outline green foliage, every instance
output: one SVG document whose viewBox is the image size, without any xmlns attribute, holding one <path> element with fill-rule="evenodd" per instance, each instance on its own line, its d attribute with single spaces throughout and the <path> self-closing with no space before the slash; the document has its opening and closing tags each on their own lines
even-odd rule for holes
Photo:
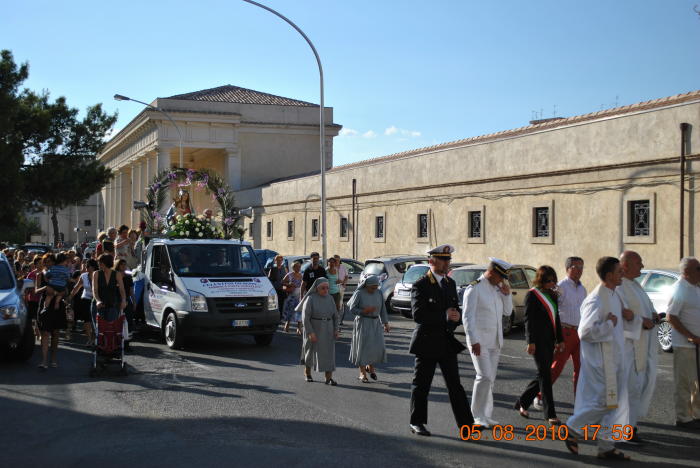
<svg viewBox="0 0 700 468">
<path fill-rule="evenodd" d="M 12 244 L 22 244 L 30 241 L 33 234 L 41 234 L 42 231 L 40 225 L 32 219 L 28 218 L 21 213 L 17 218 L 16 223 L 12 226 L 5 229 L 1 232 L 2 241 Z"/>
<path fill-rule="evenodd" d="M 69 205 L 81 203 L 105 186 L 111 177 L 111 171 L 97 162 L 95 157 L 104 145 L 105 137 L 116 121 L 116 114 L 110 115 L 104 112 L 100 104 L 89 107 L 81 120 L 78 109 L 69 107 L 63 96 L 50 103 L 48 93 L 37 94 L 26 89 L 20 92 L 20 85 L 28 78 L 29 68 L 26 63 L 18 67 L 15 63 L 11 51 L 3 50 L 0 55 L 0 182 L 5 196 L 0 208 L 0 228 L 12 226 L 28 202 L 38 202 L 49 207 L 54 218 L 54 235 L 59 234 L 55 215 L 59 210 Z"/>
</svg>

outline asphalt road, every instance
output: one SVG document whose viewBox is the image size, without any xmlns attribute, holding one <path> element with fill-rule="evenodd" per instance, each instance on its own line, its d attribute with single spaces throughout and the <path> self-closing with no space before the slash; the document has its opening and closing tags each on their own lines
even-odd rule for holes
<svg viewBox="0 0 700 468">
<path fill-rule="evenodd" d="M 189 344 L 185 351 L 170 351 L 153 332 L 139 337 L 128 360 L 130 375 L 88 378 L 89 352 L 74 342 L 62 342 L 59 352 L 59 368 L 38 372 L 39 349 L 28 364 L 0 363 L 0 466 L 154 466 L 183 467 L 283 465 L 288 466 L 483 466 L 496 463 L 507 466 L 568 466 L 599 465 L 594 445 L 582 445 L 579 457 L 569 454 L 561 441 L 525 441 L 525 424 L 543 424 L 541 411 L 531 410 L 531 420 L 525 420 L 510 408 L 535 371 L 534 361 L 525 354 L 522 330 L 517 329 L 505 341 L 495 389 L 495 418 L 504 425 L 513 424 L 515 441 L 495 441 L 488 431 L 480 441 L 459 441 L 443 382 L 438 370 L 430 397 L 428 428 L 434 433 L 430 438 L 413 436 L 408 430 L 408 411 L 413 359 L 406 351 L 413 323 L 393 315 L 394 328 L 387 338 L 390 362 L 378 367 L 379 380 L 366 385 L 357 380 L 357 371 L 348 366 L 349 334 L 347 327 L 337 347 L 337 388 L 324 385 L 320 374 L 312 384 L 304 381 L 299 363 L 300 338 L 279 331 L 270 347 L 256 347 L 250 337 Z M 650 441 L 645 446 L 621 448 L 632 455 L 635 466 L 698 466 L 700 455 L 700 431 L 681 431 L 674 427 L 671 354 L 661 354 L 654 407 L 640 427 L 640 434 Z M 553 389 L 560 418 L 565 421 L 573 410 L 570 363 Z M 461 378 L 470 396 L 474 373 L 468 355 L 460 355 Z"/>
</svg>

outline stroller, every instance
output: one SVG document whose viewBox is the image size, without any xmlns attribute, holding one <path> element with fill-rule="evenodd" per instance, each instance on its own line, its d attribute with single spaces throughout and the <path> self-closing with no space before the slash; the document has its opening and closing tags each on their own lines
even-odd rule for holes
<svg viewBox="0 0 700 468">
<path fill-rule="evenodd" d="M 124 359 L 124 342 L 126 334 L 126 318 L 124 314 L 120 314 L 116 320 L 112 321 L 107 321 L 98 313 L 96 317 L 95 342 L 95 346 L 93 352 L 93 361 L 89 376 L 94 377 L 100 375 L 106 369 L 108 364 L 116 363 L 120 365 L 119 375 L 127 375 L 126 363 Z"/>
</svg>

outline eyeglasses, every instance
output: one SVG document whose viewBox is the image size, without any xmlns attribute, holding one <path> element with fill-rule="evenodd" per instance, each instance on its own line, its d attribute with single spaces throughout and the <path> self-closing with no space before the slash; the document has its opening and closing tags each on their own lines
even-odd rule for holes
<svg viewBox="0 0 700 468">
<path fill-rule="evenodd" d="M 543 280 L 543 284 L 556 283 L 556 280 L 551 278 Z"/>
</svg>

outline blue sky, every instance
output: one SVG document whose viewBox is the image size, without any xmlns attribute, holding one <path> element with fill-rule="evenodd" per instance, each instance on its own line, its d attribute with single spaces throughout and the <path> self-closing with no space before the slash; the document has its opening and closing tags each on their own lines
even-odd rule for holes
<svg viewBox="0 0 700 468">
<path fill-rule="evenodd" d="M 571 116 L 700 89 L 700 16 L 692 10 L 699 0 L 473 1 L 442 0 L 420 1 L 261 0 L 297 23 L 315 43 L 324 65 L 326 105 L 334 107 L 334 121 L 344 126 L 344 133 L 334 140 L 335 165 L 526 125 L 536 111 L 545 116 Z M 109 111 L 119 110 L 119 129 L 142 109 L 134 103 L 112 101 L 112 94 L 119 93 L 143 100 L 229 84 L 318 103 L 318 74 L 312 52 L 296 31 L 268 12 L 238 0 L 90 2 L 86 1 L 4 1 L 0 18 L 0 48 L 10 49 L 18 62 L 30 62 L 29 88 L 66 96 L 70 105 L 82 108 L 101 101 Z"/>
</svg>

